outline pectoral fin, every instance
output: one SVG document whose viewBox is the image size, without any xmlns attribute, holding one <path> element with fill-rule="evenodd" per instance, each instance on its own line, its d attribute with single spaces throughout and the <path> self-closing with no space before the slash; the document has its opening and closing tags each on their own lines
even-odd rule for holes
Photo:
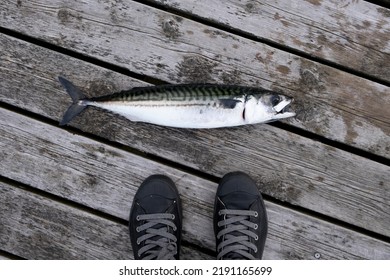
<svg viewBox="0 0 390 280">
<path fill-rule="evenodd" d="M 241 103 L 242 101 L 238 99 L 235 99 L 231 98 L 233 99 L 220 99 L 218 100 L 221 107 L 228 109 L 234 109 L 236 107 L 237 103 Z"/>
</svg>

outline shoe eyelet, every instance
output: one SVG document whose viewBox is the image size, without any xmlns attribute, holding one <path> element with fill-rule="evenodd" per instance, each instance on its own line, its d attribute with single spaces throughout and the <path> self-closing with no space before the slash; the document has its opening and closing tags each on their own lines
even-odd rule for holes
<svg viewBox="0 0 390 280">
<path fill-rule="evenodd" d="M 138 216 L 140 215 L 136 216 L 136 220 L 139 221 L 140 221 L 140 216 Z"/>
<path fill-rule="evenodd" d="M 141 242 L 137 239 L 137 243 L 136 241 L 137 245 L 140 245 Z"/>
<path fill-rule="evenodd" d="M 257 253 L 258 249 L 256 247 L 254 250 L 254 253 Z"/>
<path fill-rule="evenodd" d="M 256 223 L 254 226 L 254 230 L 257 230 L 258 229 L 258 225 Z"/>
<path fill-rule="evenodd" d="M 136 227 L 136 232 L 139 233 L 140 231 L 139 227 Z"/>
<path fill-rule="evenodd" d="M 221 216 L 222 215 L 222 211 L 220 211 L 222 210 L 218 211 L 218 215 Z"/>
<path fill-rule="evenodd" d="M 255 236 L 255 241 L 258 241 L 258 235 Z"/>
<path fill-rule="evenodd" d="M 175 219 L 175 215 L 173 213 L 171 216 L 172 221 L 173 220 Z"/>
<path fill-rule="evenodd" d="M 256 211 L 255 210 L 254 217 L 258 217 L 258 212 Z"/>
<path fill-rule="evenodd" d="M 175 227 L 174 225 L 173 230 L 176 231 L 177 229 L 176 225 Z"/>
</svg>

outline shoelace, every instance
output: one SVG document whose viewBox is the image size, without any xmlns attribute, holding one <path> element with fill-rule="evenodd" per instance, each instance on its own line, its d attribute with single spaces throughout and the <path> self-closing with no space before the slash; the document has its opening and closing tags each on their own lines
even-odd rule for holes
<svg viewBox="0 0 390 280">
<path fill-rule="evenodd" d="M 216 259 L 221 259 L 225 256 L 230 253 L 238 254 L 247 259 L 256 259 L 249 251 L 251 248 L 256 254 L 257 250 L 256 245 L 252 242 L 250 242 L 250 238 L 253 238 L 254 240 L 258 240 L 258 235 L 250 229 L 256 230 L 258 227 L 258 225 L 248 220 L 250 216 L 257 217 L 258 213 L 256 211 L 242 210 L 234 210 L 224 209 L 219 211 L 218 216 L 226 215 L 226 218 L 223 220 L 218 222 L 218 227 L 222 228 L 217 235 L 217 239 L 224 237 L 222 242 L 218 245 L 217 250 L 219 253 Z"/>
<path fill-rule="evenodd" d="M 140 257 L 142 254 L 146 253 L 142 259 L 146 260 L 153 259 L 165 260 L 174 259 L 174 255 L 177 254 L 177 240 L 176 236 L 167 231 L 170 226 L 175 232 L 177 228 L 174 223 L 175 216 L 173 214 L 161 213 L 157 214 L 151 214 L 139 215 L 136 217 L 138 221 L 146 221 L 144 224 L 136 228 L 136 231 L 139 232 L 145 231 L 145 234 L 141 236 L 136 240 L 138 245 L 145 241 L 145 245 L 139 249 L 138 253 Z M 164 226 L 156 229 L 155 225 L 166 225 Z"/>
</svg>

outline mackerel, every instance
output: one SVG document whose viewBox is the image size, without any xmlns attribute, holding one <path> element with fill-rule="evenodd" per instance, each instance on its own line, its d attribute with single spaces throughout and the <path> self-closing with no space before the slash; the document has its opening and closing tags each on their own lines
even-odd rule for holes
<svg viewBox="0 0 390 280">
<path fill-rule="evenodd" d="M 295 113 L 288 110 L 293 98 L 271 91 L 259 88 L 227 85 L 201 84 L 164 85 L 160 86 L 138 87 L 105 96 L 91 98 L 87 98 L 82 91 L 65 78 L 59 77 L 60 82 L 71 97 L 73 102 L 65 113 L 59 125 L 65 125 L 89 106 L 98 107 L 115 113 L 135 122 L 142 122 L 165 126 L 183 128 L 207 128 L 230 127 L 250 124 L 265 123 L 295 116 Z"/>
</svg>

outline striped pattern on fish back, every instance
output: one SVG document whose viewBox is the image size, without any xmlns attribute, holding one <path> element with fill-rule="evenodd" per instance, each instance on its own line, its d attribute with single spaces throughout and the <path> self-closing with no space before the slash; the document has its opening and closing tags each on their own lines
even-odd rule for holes
<svg viewBox="0 0 390 280">
<path fill-rule="evenodd" d="M 262 92 L 257 88 L 225 85 L 207 84 L 184 84 L 180 85 L 166 85 L 134 88 L 109 95 L 89 99 L 92 101 L 105 102 L 103 101 L 138 102 L 149 101 L 164 102 L 200 102 L 200 103 L 218 99 L 231 99 L 235 97 L 242 97 L 243 95 L 252 93 L 257 94 Z"/>
</svg>

